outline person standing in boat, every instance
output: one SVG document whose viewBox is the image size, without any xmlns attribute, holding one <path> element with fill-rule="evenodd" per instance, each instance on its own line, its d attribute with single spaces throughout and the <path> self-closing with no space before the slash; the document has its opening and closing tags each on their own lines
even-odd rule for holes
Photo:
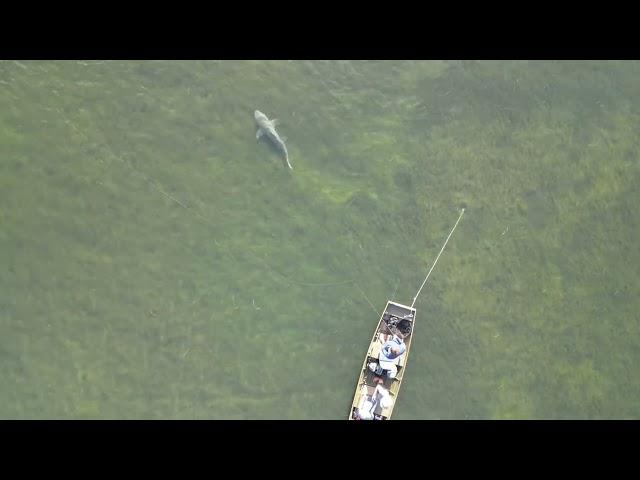
<svg viewBox="0 0 640 480">
<path fill-rule="evenodd" d="M 369 420 L 378 419 L 379 415 L 375 414 L 376 409 L 379 407 L 383 410 L 390 408 L 393 404 L 393 400 L 388 390 L 382 385 L 378 384 L 374 390 L 371 396 L 364 395 L 359 407 L 354 411 L 353 418 L 357 420 Z"/>
<path fill-rule="evenodd" d="M 398 358 L 406 352 L 406 345 L 401 337 L 393 334 L 391 338 L 386 340 L 381 349 L 378 358 L 379 364 L 372 361 L 369 365 L 369 369 L 378 375 L 382 375 L 385 371 L 388 378 L 395 378 L 397 371 L 396 363 Z"/>
</svg>

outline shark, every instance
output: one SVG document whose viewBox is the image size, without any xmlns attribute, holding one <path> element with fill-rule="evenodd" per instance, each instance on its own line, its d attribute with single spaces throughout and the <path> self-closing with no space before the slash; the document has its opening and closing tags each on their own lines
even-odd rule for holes
<svg viewBox="0 0 640 480">
<path fill-rule="evenodd" d="M 259 110 L 254 110 L 254 117 L 258 126 L 256 134 L 256 139 L 260 139 L 264 135 L 280 149 L 284 153 L 286 162 L 289 168 L 289 169 L 293 169 L 289 161 L 288 152 L 285 143 L 286 137 L 281 137 L 277 132 L 275 128 L 280 122 L 276 119 L 269 120 L 267 116 Z"/>
</svg>

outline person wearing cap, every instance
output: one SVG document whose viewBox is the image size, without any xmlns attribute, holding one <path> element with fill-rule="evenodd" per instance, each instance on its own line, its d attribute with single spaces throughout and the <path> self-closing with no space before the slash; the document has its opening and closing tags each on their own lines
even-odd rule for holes
<svg viewBox="0 0 640 480">
<path fill-rule="evenodd" d="M 379 359 L 385 361 L 389 362 L 393 361 L 400 356 L 406 351 L 406 346 L 402 338 L 398 337 L 397 335 L 393 335 L 391 339 L 386 341 L 381 348 L 380 355 Z"/>
<path fill-rule="evenodd" d="M 378 384 L 371 396 L 364 395 L 361 403 L 354 413 L 353 417 L 357 420 L 374 420 L 375 411 L 379 405 L 383 411 L 389 408 L 393 405 L 393 400 L 388 390 L 382 385 Z"/>
<path fill-rule="evenodd" d="M 367 367 L 377 375 L 382 375 L 383 371 L 386 371 L 387 378 L 395 378 L 397 371 L 396 363 L 398 358 L 406 352 L 406 346 L 402 338 L 394 335 L 390 339 L 386 340 L 381 349 L 378 357 L 379 365 L 372 361 Z"/>
</svg>

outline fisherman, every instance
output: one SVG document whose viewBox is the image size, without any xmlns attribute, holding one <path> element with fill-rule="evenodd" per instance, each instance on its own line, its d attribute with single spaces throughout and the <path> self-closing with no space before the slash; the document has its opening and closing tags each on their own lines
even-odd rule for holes
<svg viewBox="0 0 640 480">
<path fill-rule="evenodd" d="M 392 361 L 406 352 L 406 346 L 403 339 L 397 335 L 393 335 L 391 339 L 386 341 L 381 349 L 380 356 L 380 360 L 388 361 Z"/>
<path fill-rule="evenodd" d="M 378 358 L 379 363 L 373 362 L 369 363 L 368 368 L 377 375 L 382 375 L 385 371 L 388 378 L 393 379 L 397 374 L 397 368 L 396 364 L 399 357 L 405 353 L 406 349 L 406 345 L 401 337 L 392 334 L 391 339 L 386 340 L 381 349 Z"/>
<path fill-rule="evenodd" d="M 373 392 L 371 396 L 364 394 L 360 404 L 353 414 L 354 419 L 359 420 L 371 420 L 376 419 L 377 416 L 375 412 L 379 405 L 382 410 L 390 409 L 393 404 L 393 400 L 388 390 L 382 385 L 378 384 Z"/>
</svg>

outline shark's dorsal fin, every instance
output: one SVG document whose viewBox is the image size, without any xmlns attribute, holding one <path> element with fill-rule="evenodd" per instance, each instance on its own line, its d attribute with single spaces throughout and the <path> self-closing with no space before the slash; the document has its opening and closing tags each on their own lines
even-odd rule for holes
<svg viewBox="0 0 640 480">
<path fill-rule="evenodd" d="M 256 139 L 259 139 L 264 133 L 265 132 L 261 129 L 263 128 L 258 128 L 256 132 Z"/>
</svg>

